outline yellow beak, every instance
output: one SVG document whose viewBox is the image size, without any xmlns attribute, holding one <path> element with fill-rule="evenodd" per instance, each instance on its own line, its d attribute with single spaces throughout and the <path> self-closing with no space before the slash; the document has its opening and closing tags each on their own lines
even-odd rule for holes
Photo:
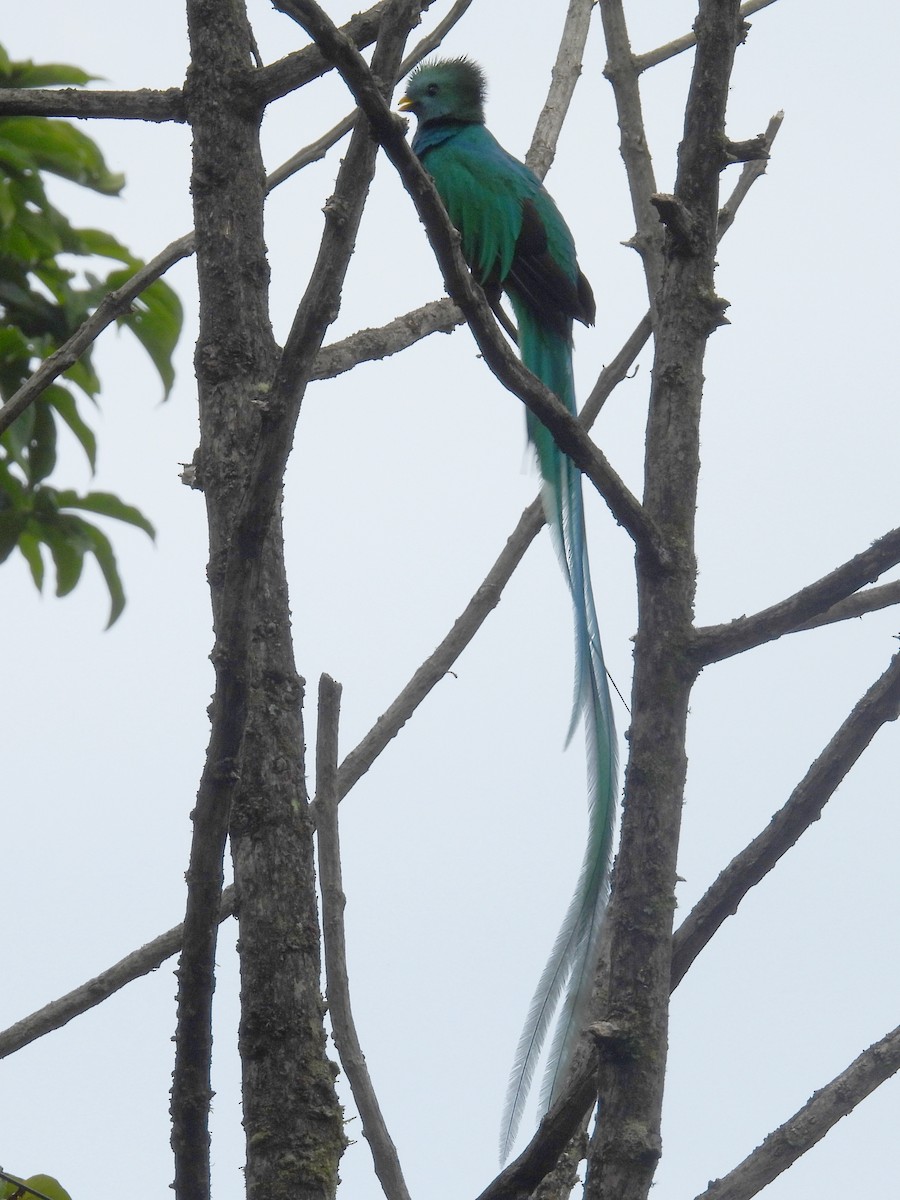
<svg viewBox="0 0 900 1200">
<path fill-rule="evenodd" d="M 409 111 L 413 109 L 414 103 L 408 95 L 403 95 L 398 102 L 398 108 L 402 111 Z"/>
</svg>

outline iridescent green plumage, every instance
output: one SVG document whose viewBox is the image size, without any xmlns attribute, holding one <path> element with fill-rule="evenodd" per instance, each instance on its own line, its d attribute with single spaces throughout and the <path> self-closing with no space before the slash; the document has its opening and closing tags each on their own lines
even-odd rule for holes
<svg viewBox="0 0 900 1200">
<path fill-rule="evenodd" d="M 401 107 L 415 113 L 419 125 L 412 146 L 430 175 L 460 236 L 464 257 L 496 308 L 501 290 L 507 294 L 516 316 L 519 348 L 524 363 L 574 414 L 576 407 L 572 363 L 572 320 L 592 324 L 596 310 L 590 286 L 578 267 L 572 235 L 552 199 L 532 171 L 507 153 L 483 125 L 484 77 L 475 63 L 463 58 L 425 63 L 411 75 Z M 597 954 L 600 925 L 608 896 L 617 788 L 616 739 L 588 564 L 580 472 L 558 448 L 546 428 L 528 412 L 528 432 L 542 472 L 545 511 L 572 596 L 575 613 L 576 655 L 575 704 L 570 735 L 579 715 L 584 717 L 588 759 L 589 836 L 577 889 L 534 996 L 520 1041 L 510 1082 L 501 1141 L 501 1156 L 508 1157 L 544 1039 L 561 1000 L 564 1004 L 552 1045 L 544 1099 L 548 1104 L 564 1073 L 587 1008 Z"/>
</svg>

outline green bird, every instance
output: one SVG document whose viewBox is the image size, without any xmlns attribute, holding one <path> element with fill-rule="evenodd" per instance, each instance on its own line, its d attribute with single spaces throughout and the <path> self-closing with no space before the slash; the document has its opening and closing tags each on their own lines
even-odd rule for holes
<svg viewBox="0 0 900 1200">
<path fill-rule="evenodd" d="M 509 298 L 517 322 L 517 340 L 522 362 L 575 414 L 576 406 L 572 361 L 572 320 L 593 325 L 595 305 L 591 287 L 578 267 L 573 238 L 558 208 L 534 173 L 500 146 L 484 124 L 485 78 L 477 64 L 464 57 L 423 63 L 411 75 L 399 107 L 416 115 L 418 124 L 412 147 L 430 175 L 460 236 L 463 255 L 496 312 L 501 291 Z M 580 471 L 556 445 L 548 430 L 528 411 L 527 430 L 539 463 L 545 512 L 572 597 L 576 639 L 575 703 L 568 738 L 583 717 L 588 761 L 589 829 L 586 851 L 576 890 L 532 1001 L 518 1046 L 509 1085 L 500 1143 L 502 1161 L 509 1156 L 546 1034 L 561 1002 L 562 1009 L 552 1044 L 542 1100 L 546 1108 L 560 1087 L 585 1018 L 598 954 L 599 932 L 608 899 L 617 794 L 617 743 L 588 562 Z"/>
</svg>

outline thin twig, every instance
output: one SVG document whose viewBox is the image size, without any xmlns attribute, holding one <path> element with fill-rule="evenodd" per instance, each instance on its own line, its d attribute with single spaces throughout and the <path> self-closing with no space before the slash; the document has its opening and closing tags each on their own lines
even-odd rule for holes
<svg viewBox="0 0 900 1200">
<path fill-rule="evenodd" d="M 802 627 L 808 627 L 810 622 L 876 579 L 900 561 L 900 526 L 885 534 L 864 551 L 850 559 L 820 579 L 774 605 L 750 616 L 743 616 L 725 624 L 700 628 L 695 631 L 693 653 L 695 661 L 702 666 L 721 661 L 752 648 L 775 640 Z"/>
<path fill-rule="evenodd" d="M 410 1200 L 395 1146 L 385 1123 L 359 1041 L 351 1007 L 343 914 L 345 903 L 342 880 L 338 817 L 337 758 L 341 686 L 324 673 L 319 680 L 316 773 L 318 805 L 317 836 L 322 903 L 322 917 L 328 1005 L 335 1042 L 360 1115 L 364 1135 L 369 1145 L 376 1175 L 388 1200 Z"/>
<path fill-rule="evenodd" d="M 354 109 L 329 130 L 297 152 L 267 175 L 267 192 L 272 190 L 300 171 L 313 163 L 321 160 L 333 146 L 351 131 L 359 111 Z"/>
<path fill-rule="evenodd" d="M 544 522 L 540 498 L 536 498 L 524 511 L 499 557 L 451 629 L 433 653 L 425 660 L 389 707 L 362 740 L 344 759 L 338 771 L 338 789 L 341 797 L 345 796 L 400 730 L 440 679 L 445 676 L 500 599 L 502 590 Z"/>
<path fill-rule="evenodd" d="M 676 987 L 698 955 L 729 916 L 734 914 L 747 892 L 765 876 L 820 816 L 825 805 L 882 726 L 900 717 L 900 656 L 898 652 L 883 673 L 860 699 L 783 806 L 772 818 L 764 830 L 732 860 L 690 912 L 674 935 L 672 961 L 672 989 Z"/>
<path fill-rule="evenodd" d="M 860 1054 L 848 1068 L 820 1090 L 786 1122 L 768 1136 L 758 1148 L 727 1175 L 711 1183 L 696 1200 L 750 1200 L 825 1136 L 838 1121 L 849 1113 L 865 1098 L 900 1069 L 900 1026 Z"/>
<path fill-rule="evenodd" d="M 0 1032 L 0 1060 L 41 1037 L 63 1026 L 76 1017 L 107 999 L 126 985 L 158 968 L 161 964 L 180 950 L 183 936 L 183 924 L 178 924 L 128 955 L 95 977 Z M 219 916 L 220 923 L 233 914 L 235 899 L 233 885 L 223 890 Z"/>
<path fill-rule="evenodd" d="M 581 75 L 584 51 L 589 30 L 594 0 L 570 0 L 556 59 L 552 71 L 552 81 L 546 100 L 538 119 L 530 147 L 525 158 L 527 165 L 543 180 L 554 160 L 559 137 L 568 112 L 577 82 Z"/>
<path fill-rule="evenodd" d="M 655 306 L 663 271 L 663 231 L 650 199 L 657 191 L 651 157 L 644 129 L 639 84 L 621 0 L 605 0 L 600 6 L 608 57 L 604 73 L 612 85 L 621 135 L 620 150 L 625 167 L 636 225 L 636 233 L 629 243 L 640 253 L 643 262 L 651 311 Z"/>
<path fill-rule="evenodd" d="M 766 130 L 760 138 L 765 156 L 756 158 L 744 163 L 741 173 L 732 193 L 719 211 L 717 233 L 719 242 L 733 223 L 738 209 L 755 181 L 767 171 L 768 154 L 784 120 L 784 111 L 779 111 L 770 118 Z"/>
<path fill-rule="evenodd" d="M 633 62 L 636 71 L 640 73 L 669 59 L 691 48 L 696 45 L 696 34 L 692 31 L 654 50 L 634 56 Z M 740 16 L 744 18 L 774 3 L 776 0 L 745 0 L 740 9 Z"/>
<path fill-rule="evenodd" d="M 797 627 L 796 632 L 807 631 L 827 625 L 855 618 L 896 605 L 900 603 L 900 581 L 893 582 L 861 591 L 834 605 L 816 617 Z"/>
<path fill-rule="evenodd" d="M 444 17 L 413 49 L 403 60 L 397 74 L 398 81 L 402 77 L 424 58 L 438 48 L 446 36 L 456 25 L 471 5 L 474 0 L 456 0 Z"/>
</svg>

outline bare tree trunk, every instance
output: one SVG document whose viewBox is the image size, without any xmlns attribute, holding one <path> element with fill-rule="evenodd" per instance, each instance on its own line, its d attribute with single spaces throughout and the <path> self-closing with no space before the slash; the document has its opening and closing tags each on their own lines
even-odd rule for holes
<svg viewBox="0 0 900 1200">
<path fill-rule="evenodd" d="M 689 699 L 696 672 L 690 656 L 696 576 L 694 528 L 699 460 L 699 426 L 706 341 L 722 319 L 724 303 L 715 296 L 714 279 L 719 183 L 723 157 L 725 102 L 739 29 L 738 0 L 703 0 L 695 28 L 698 41 L 674 196 L 660 212 L 667 225 L 662 283 L 657 295 L 655 353 L 646 443 L 644 508 L 673 551 L 667 570 L 637 549 L 639 624 L 636 642 L 629 761 L 626 780 L 621 841 L 610 913 L 611 939 L 608 1017 L 625 1032 L 626 1049 L 600 1069 L 600 1117 L 590 1151 L 586 1195 L 591 1200 L 646 1200 L 661 1151 L 660 1123 L 666 1060 L 676 866 L 686 770 L 685 738 Z"/>
<path fill-rule="evenodd" d="M 209 1194 L 208 1115 L 211 998 L 214 985 L 215 918 L 222 882 L 222 855 L 235 791 L 234 861 L 240 910 L 245 1127 L 248 1141 L 247 1186 L 250 1195 L 327 1197 L 334 1194 L 343 1142 L 342 1117 L 326 1052 L 319 984 L 319 936 L 309 822 L 303 770 L 302 689 L 294 667 L 280 523 L 264 511 L 252 538 L 237 526 L 261 433 L 258 400 L 269 391 L 278 358 L 268 313 L 268 271 L 262 225 L 266 181 L 257 137 L 262 110 L 253 87 L 253 40 L 241 0 L 190 0 L 188 10 L 193 60 L 186 100 L 194 134 L 193 186 L 201 309 L 196 359 L 202 428 L 197 477 L 206 497 L 210 534 L 210 577 L 217 639 L 213 658 L 217 675 L 212 738 L 197 804 L 179 992 L 179 1021 L 173 1107 L 177 1196 L 196 1200 Z"/>
<path fill-rule="evenodd" d="M 243 1118 L 247 1145 L 246 1179 L 247 1197 L 323 1199 L 335 1194 L 338 1163 L 344 1148 L 343 1113 L 334 1088 L 336 1068 L 327 1058 L 320 979 L 320 937 L 312 837 L 305 776 L 305 754 L 302 709 L 304 690 L 294 665 L 280 518 L 270 526 L 257 601 L 252 652 L 250 704 L 242 758 L 240 788 L 235 798 L 230 829 L 238 917 L 241 994 L 239 1043 L 242 1067 Z"/>
</svg>

